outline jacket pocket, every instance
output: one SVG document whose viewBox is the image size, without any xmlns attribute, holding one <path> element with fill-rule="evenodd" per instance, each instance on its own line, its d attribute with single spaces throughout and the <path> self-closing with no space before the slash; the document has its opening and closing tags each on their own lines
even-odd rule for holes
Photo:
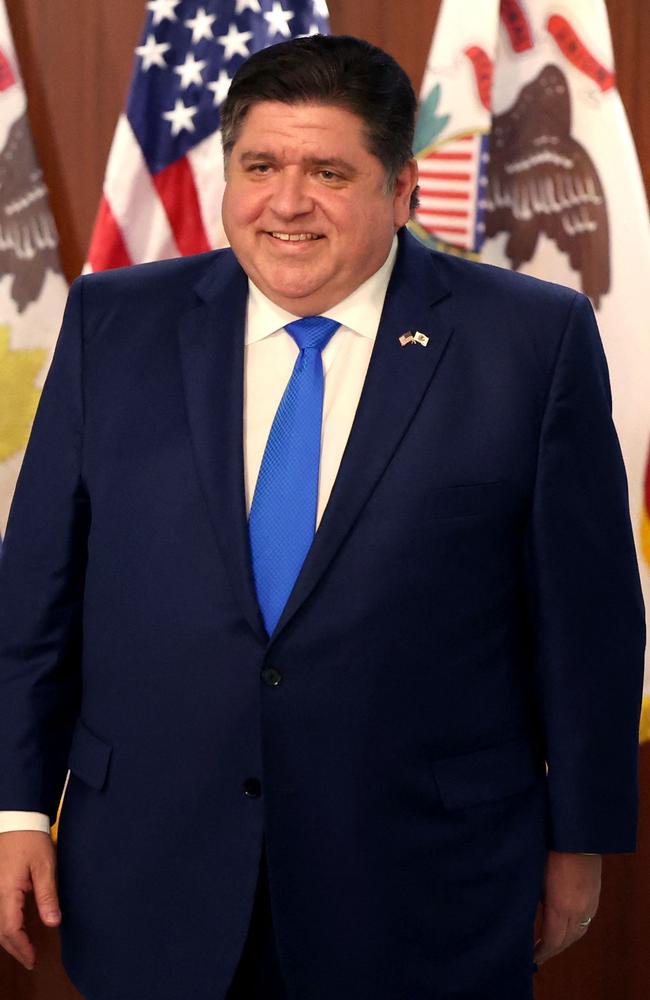
<svg viewBox="0 0 650 1000">
<path fill-rule="evenodd" d="M 468 516 L 492 512 L 498 509 L 504 503 L 506 496 L 504 489 L 504 483 L 500 481 L 479 483 L 437 488 L 432 491 L 428 505 L 428 513 L 432 516 L 438 518 L 461 516 Z"/>
<path fill-rule="evenodd" d="M 68 767 L 74 775 L 96 790 L 101 790 L 106 781 L 112 751 L 112 747 L 89 730 L 79 718 L 74 731 L 68 761 Z"/>
<path fill-rule="evenodd" d="M 539 756 L 535 755 L 527 739 L 518 739 L 496 746 L 482 749 L 466 754 L 434 761 L 433 770 L 441 800 L 444 806 L 450 810 L 501 799 L 522 792 L 534 784 L 544 773 L 544 762 Z"/>
</svg>

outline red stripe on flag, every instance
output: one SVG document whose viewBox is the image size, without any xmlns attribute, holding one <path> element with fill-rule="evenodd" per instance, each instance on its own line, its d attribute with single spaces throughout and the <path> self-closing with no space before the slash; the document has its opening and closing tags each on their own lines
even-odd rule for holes
<svg viewBox="0 0 650 1000">
<path fill-rule="evenodd" d="M 432 228 L 434 232 L 445 233 L 453 233 L 467 235 L 467 227 L 460 226 L 456 226 L 440 225 L 433 224 L 431 228 Z"/>
<path fill-rule="evenodd" d="M 184 255 L 207 251 L 210 247 L 203 225 L 198 197 L 191 168 L 185 156 L 151 177 L 165 209 L 179 250 Z"/>
<path fill-rule="evenodd" d="M 8 59 L 4 52 L 0 48 L 0 91 L 4 91 L 8 89 L 16 83 L 16 78 Z"/>
<path fill-rule="evenodd" d="M 438 152 L 436 153 L 432 153 L 427 156 L 427 160 L 437 159 L 438 160 L 453 160 L 470 161 L 473 157 L 473 153 L 457 152 L 459 153 L 445 152 Z"/>
<path fill-rule="evenodd" d="M 469 200 L 470 196 L 468 192 L 436 189 L 430 189 L 422 185 L 421 188 L 421 194 L 425 197 L 437 197 L 443 199 L 452 199 Z"/>
<path fill-rule="evenodd" d="M 471 174 L 462 172 L 454 172 L 432 171 L 421 169 L 421 175 L 427 179 L 459 181 L 471 181 Z"/>
<path fill-rule="evenodd" d="M 94 226 L 88 257 L 88 262 L 93 271 L 100 271 L 130 265 L 132 262 L 122 236 L 122 232 L 115 219 L 106 197 L 102 195 Z"/>
</svg>

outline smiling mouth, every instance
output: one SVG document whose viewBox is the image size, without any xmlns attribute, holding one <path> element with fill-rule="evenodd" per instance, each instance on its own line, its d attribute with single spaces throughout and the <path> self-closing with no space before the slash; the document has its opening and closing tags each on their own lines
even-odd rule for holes
<svg viewBox="0 0 650 1000">
<path fill-rule="evenodd" d="M 316 241 L 322 239 L 323 235 L 312 233 L 288 233 L 277 231 L 269 231 L 268 234 L 275 239 L 285 242 L 303 242 Z"/>
</svg>

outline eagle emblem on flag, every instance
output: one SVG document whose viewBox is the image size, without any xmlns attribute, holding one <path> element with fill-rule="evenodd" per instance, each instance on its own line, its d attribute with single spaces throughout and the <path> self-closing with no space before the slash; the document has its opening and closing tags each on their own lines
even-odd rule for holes
<svg viewBox="0 0 650 1000">
<path fill-rule="evenodd" d="M 0 152 L 0 275 L 12 276 L 11 295 L 19 313 L 39 298 L 48 270 L 61 274 L 58 252 L 58 238 L 42 174 L 36 160 L 26 115 L 22 115 L 10 128 L 4 148 Z"/>
<path fill-rule="evenodd" d="M 569 85 L 560 67 L 550 64 L 544 67 L 533 81 L 524 86 L 510 108 L 501 114 L 493 116 L 485 207 L 485 238 L 504 232 L 509 234 L 504 252 L 515 270 L 533 258 L 540 234 L 544 233 L 568 257 L 572 268 L 580 274 L 582 289 L 598 309 L 601 297 L 610 290 L 610 253 L 607 205 L 602 183 L 592 160 L 584 147 L 571 136 L 571 108 Z"/>
</svg>

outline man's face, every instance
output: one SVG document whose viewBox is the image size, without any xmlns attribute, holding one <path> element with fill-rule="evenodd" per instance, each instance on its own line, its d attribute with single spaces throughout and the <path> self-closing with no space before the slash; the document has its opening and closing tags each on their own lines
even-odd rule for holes
<svg viewBox="0 0 650 1000">
<path fill-rule="evenodd" d="M 250 278 L 272 301 L 296 315 L 317 315 L 345 298 L 386 260 L 395 231 L 409 220 L 409 197 L 418 179 L 414 160 L 403 169 L 393 188 L 389 189 L 383 164 L 367 150 L 362 120 L 347 110 L 332 105 L 306 104 L 288 105 L 271 101 L 255 104 L 249 112 L 229 158 L 223 208 L 224 227 L 235 254 Z"/>
</svg>

